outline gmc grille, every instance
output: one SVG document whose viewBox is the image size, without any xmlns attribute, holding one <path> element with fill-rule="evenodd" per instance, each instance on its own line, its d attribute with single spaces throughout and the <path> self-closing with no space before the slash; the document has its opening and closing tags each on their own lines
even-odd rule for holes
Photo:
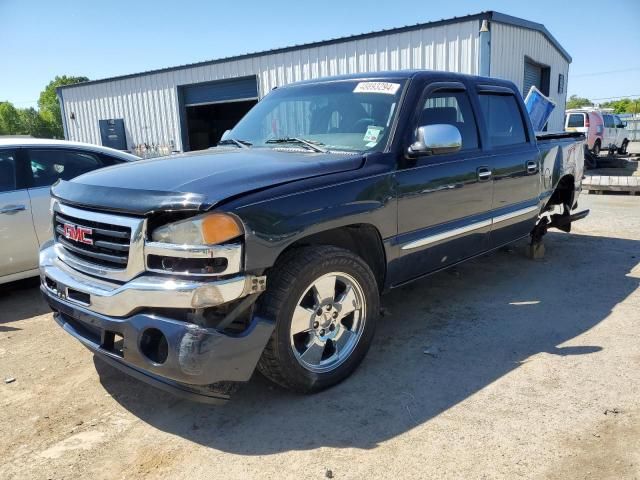
<svg viewBox="0 0 640 480">
<path fill-rule="evenodd" d="M 83 261 L 110 268 L 123 269 L 127 268 L 131 239 L 131 229 L 125 226 L 101 223 L 85 219 L 77 218 L 68 215 L 64 215 L 59 212 L 55 212 L 54 219 L 54 240 L 63 247 L 67 252 Z M 72 240 L 65 236 L 65 224 L 78 228 L 91 229 L 90 244 Z"/>
</svg>

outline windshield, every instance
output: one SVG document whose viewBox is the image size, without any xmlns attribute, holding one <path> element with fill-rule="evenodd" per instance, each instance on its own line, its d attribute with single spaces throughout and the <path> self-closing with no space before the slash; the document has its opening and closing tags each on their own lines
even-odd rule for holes
<svg viewBox="0 0 640 480">
<path fill-rule="evenodd" d="M 365 81 L 341 81 L 293 86 L 274 90 L 249 111 L 246 115 L 224 138 L 236 140 L 256 147 L 305 149 L 311 151 L 381 151 L 385 145 L 398 108 L 399 100 L 405 80 Z"/>
</svg>

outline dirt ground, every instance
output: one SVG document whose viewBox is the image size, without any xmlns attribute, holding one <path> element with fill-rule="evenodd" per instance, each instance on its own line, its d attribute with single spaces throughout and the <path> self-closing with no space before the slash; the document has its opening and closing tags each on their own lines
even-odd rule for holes
<svg viewBox="0 0 640 480">
<path fill-rule="evenodd" d="M 572 234 L 550 233 L 546 239 L 546 258 L 534 261 L 524 257 L 525 243 L 486 256 L 388 294 L 382 301 L 390 313 L 380 321 L 374 345 L 358 372 L 339 386 L 314 396 L 298 396 L 274 387 L 257 374 L 225 407 L 213 407 L 182 401 L 125 377 L 101 363 L 54 323 L 33 281 L 14 284 L 0 290 L 0 479 L 138 478 L 338 478 L 547 478 L 640 479 L 640 196 L 582 196 L 581 206 L 593 209 L 590 217 L 575 226 Z"/>
</svg>

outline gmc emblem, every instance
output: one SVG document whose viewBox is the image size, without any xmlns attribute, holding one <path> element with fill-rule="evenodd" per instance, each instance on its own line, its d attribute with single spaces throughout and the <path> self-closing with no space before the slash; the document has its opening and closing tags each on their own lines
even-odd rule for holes
<svg viewBox="0 0 640 480">
<path fill-rule="evenodd" d="M 75 242 L 82 243 L 89 245 L 93 245 L 93 239 L 89 237 L 93 233 L 93 229 L 70 224 L 64 222 L 63 231 L 64 237 Z"/>
</svg>

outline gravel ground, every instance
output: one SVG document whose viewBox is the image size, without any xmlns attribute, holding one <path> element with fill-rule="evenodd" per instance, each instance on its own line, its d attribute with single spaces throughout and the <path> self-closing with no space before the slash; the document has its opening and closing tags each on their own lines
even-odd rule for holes
<svg viewBox="0 0 640 480">
<path fill-rule="evenodd" d="M 329 391 L 306 397 L 284 392 L 257 375 L 225 407 L 211 407 L 179 400 L 127 378 L 98 361 L 54 323 L 33 281 L 14 284 L 0 290 L 0 479 L 117 478 L 421 478 L 640 478 L 640 289 L 640 196 L 584 196 L 580 202 L 593 213 L 574 227 L 573 234 L 551 233 L 546 237 L 546 258 L 535 261 L 527 259 L 523 242 L 388 294 L 383 301 L 388 313 L 379 324 L 374 345 L 364 363 L 350 379 Z"/>
</svg>

